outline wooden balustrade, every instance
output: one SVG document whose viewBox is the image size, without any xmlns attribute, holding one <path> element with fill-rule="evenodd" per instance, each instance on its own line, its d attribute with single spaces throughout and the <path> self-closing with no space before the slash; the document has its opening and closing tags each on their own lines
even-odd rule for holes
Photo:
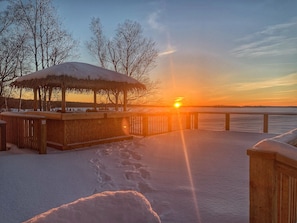
<svg viewBox="0 0 297 223">
<path fill-rule="evenodd" d="M 260 117 L 262 116 L 262 132 L 267 133 L 269 132 L 269 116 L 296 116 L 297 120 L 297 113 L 276 113 L 244 112 L 174 112 L 172 113 L 133 113 L 130 118 L 130 134 L 135 135 L 140 135 L 145 136 L 164 133 L 178 130 L 183 129 L 196 129 L 201 128 L 199 124 L 202 120 L 202 116 L 206 115 L 210 117 L 220 115 L 224 116 L 224 119 L 222 129 L 227 131 L 232 130 L 232 118 L 236 116 L 250 115 Z M 216 125 L 220 125 L 217 122 Z"/>
<path fill-rule="evenodd" d="M 0 151 L 6 151 L 7 147 L 6 146 L 6 122 L 2 120 L 0 120 L 0 132 L 1 130 L 0 137 L 1 141 L 0 142 Z"/>
<path fill-rule="evenodd" d="M 25 147 L 35 149 L 42 153 L 46 153 L 46 145 L 60 149 L 69 149 L 82 147 L 109 141 L 111 139 L 129 139 L 133 135 L 147 136 L 185 129 L 203 129 L 203 122 L 207 121 L 214 122 L 216 126 L 222 125 L 222 130 L 233 130 L 232 119 L 242 115 L 255 115 L 259 117 L 263 116 L 263 132 L 269 132 L 269 117 L 275 115 L 293 115 L 297 117 L 297 113 L 259 113 L 237 112 L 181 112 L 177 111 L 169 113 L 133 113 L 129 112 L 125 113 L 56 113 L 49 112 L 15 113 L 1 113 L 2 120 L 7 121 L 6 136 L 7 142 L 10 142 L 20 147 Z M 212 119 L 212 116 L 220 116 L 223 121 L 220 123 L 217 118 Z M 204 120 L 204 116 L 209 117 Z"/>
<path fill-rule="evenodd" d="M 3 112 L 5 113 L 1 113 L 1 119 L 7 123 L 6 128 L 6 141 L 16 145 L 20 148 L 28 148 L 36 150 L 41 154 L 46 154 L 46 121 L 45 117 L 41 116 L 34 115 L 30 115 L 19 113 Z"/>
<path fill-rule="evenodd" d="M 67 150 L 86 147 L 103 143 L 131 139 L 132 137 L 129 133 L 129 118 L 130 114 L 126 112 L 71 112 L 67 113 L 51 112 L 27 112 L 27 114 L 42 115 L 47 119 L 47 146 L 61 150 Z"/>
<path fill-rule="evenodd" d="M 295 139 L 291 141 L 292 145 L 277 141 L 279 137 L 271 140 L 261 142 L 254 147 L 248 150 L 247 153 L 250 157 L 250 223 L 261 223 L 265 222 L 276 223 L 297 223 L 297 139 L 297 134 L 295 134 Z"/>
<path fill-rule="evenodd" d="M 198 127 L 198 118 L 197 114 L 187 113 L 171 114 L 173 113 L 153 113 L 155 114 L 147 113 L 135 113 L 130 116 L 130 134 L 135 135 L 139 135 L 146 136 L 165 133 L 182 129 L 192 129 Z"/>
</svg>

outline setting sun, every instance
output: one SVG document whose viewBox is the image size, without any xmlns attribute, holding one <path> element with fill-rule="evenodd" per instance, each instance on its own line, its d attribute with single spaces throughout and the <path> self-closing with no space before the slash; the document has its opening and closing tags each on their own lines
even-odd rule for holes
<svg viewBox="0 0 297 223">
<path fill-rule="evenodd" d="M 181 105 L 181 102 L 175 102 L 174 105 L 175 108 L 177 108 L 181 107 L 182 103 Z"/>
<path fill-rule="evenodd" d="M 175 108 L 179 108 L 183 105 L 182 104 L 183 97 L 177 97 L 175 100 L 174 106 Z"/>
</svg>

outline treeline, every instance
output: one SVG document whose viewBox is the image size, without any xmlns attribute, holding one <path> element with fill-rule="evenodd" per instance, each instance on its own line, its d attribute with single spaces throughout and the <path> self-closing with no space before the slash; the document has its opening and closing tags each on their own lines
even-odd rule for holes
<svg viewBox="0 0 297 223">
<path fill-rule="evenodd" d="M 22 97 L 22 92 L 17 92 L 11 88 L 11 83 L 17 78 L 32 72 L 40 70 L 78 58 L 78 51 L 80 44 L 63 25 L 53 0 L 10 0 L 5 2 L 6 7 L 0 8 L 0 97 Z M 114 36 L 105 36 L 99 17 L 93 17 L 90 22 L 90 28 L 91 34 L 88 41 L 86 41 L 84 46 L 97 61 L 97 65 L 126 75 L 134 78 L 146 86 L 146 90 L 129 92 L 127 100 L 132 101 L 154 101 L 158 94 L 158 81 L 152 81 L 148 73 L 155 67 L 158 56 L 157 44 L 150 38 L 145 37 L 141 25 L 137 22 L 128 19 L 123 22 L 118 24 Z M 47 105 L 52 100 L 52 89 L 45 83 L 40 83 L 38 90 L 38 100 L 42 102 L 38 106 L 43 110 L 48 110 Z M 110 90 L 103 89 L 101 93 L 107 97 L 110 103 L 119 104 L 124 93 L 117 89 Z"/>
<path fill-rule="evenodd" d="M 15 98 L 10 98 L 0 97 L 0 105 L 1 111 L 4 111 L 13 109 L 17 109 L 19 108 L 20 100 Z M 85 102 L 67 102 L 67 107 L 70 108 L 76 107 L 79 108 L 83 107 L 86 108 L 91 108 L 93 107 L 93 103 Z M 21 103 L 21 107 L 23 110 L 28 109 L 32 109 L 33 107 L 34 101 L 29 99 L 27 101 L 26 99 L 22 99 Z M 52 101 L 51 104 L 51 108 L 57 108 L 61 107 L 61 101 Z"/>
</svg>

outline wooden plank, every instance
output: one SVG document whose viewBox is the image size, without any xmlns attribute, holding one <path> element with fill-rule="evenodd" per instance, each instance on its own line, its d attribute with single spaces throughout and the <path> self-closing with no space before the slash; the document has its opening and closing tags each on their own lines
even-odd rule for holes
<svg viewBox="0 0 297 223">
<path fill-rule="evenodd" d="M 47 152 L 46 150 L 47 146 L 46 148 L 47 141 L 46 143 L 47 139 L 47 130 L 46 121 L 47 120 L 44 119 L 40 120 L 40 128 L 41 126 L 40 130 L 39 151 L 40 154 L 46 154 Z"/>
<path fill-rule="evenodd" d="M 2 120 L 0 120 L 0 124 L 1 136 L 0 151 L 5 151 L 7 150 L 6 143 L 6 122 Z"/>
<path fill-rule="evenodd" d="M 247 150 L 250 157 L 250 222 L 257 223 L 261 223 L 265 222 L 276 223 L 276 216 L 277 212 L 276 201 L 276 192 L 275 194 L 276 187 L 275 183 L 276 181 L 275 158 L 276 154 L 272 152 L 266 152 L 262 153 L 260 152 Z"/>
<path fill-rule="evenodd" d="M 227 113 L 225 115 L 225 130 L 228 131 L 230 130 L 230 115 L 231 114 Z"/>
<path fill-rule="evenodd" d="M 264 133 L 268 133 L 268 114 L 264 114 L 263 117 L 263 131 Z"/>
</svg>

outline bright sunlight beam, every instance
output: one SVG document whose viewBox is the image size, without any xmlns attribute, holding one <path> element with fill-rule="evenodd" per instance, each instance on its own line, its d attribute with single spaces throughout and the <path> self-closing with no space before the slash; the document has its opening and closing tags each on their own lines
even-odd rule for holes
<svg viewBox="0 0 297 223">
<path fill-rule="evenodd" d="M 195 207 L 197 219 L 198 221 L 196 222 L 201 223 L 200 213 L 198 203 L 197 197 L 195 192 L 195 188 L 193 180 L 191 168 L 190 161 L 188 156 L 188 152 L 185 140 L 184 135 L 182 128 L 182 125 L 181 118 L 179 110 L 178 111 L 178 116 L 179 126 L 182 143 L 183 148 L 184 156 L 186 163 L 187 170 L 190 183 L 191 190 L 192 192 L 193 200 Z"/>
</svg>

